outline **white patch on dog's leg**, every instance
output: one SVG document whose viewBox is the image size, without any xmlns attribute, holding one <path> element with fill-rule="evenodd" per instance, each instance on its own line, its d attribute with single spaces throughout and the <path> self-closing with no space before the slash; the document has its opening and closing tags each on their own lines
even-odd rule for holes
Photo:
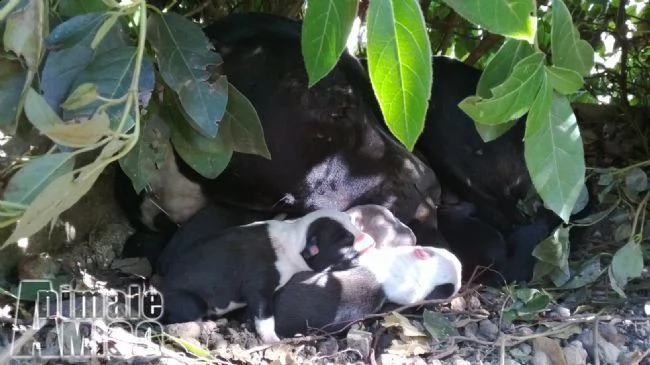
<svg viewBox="0 0 650 365">
<path fill-rule="evenodd" d="M 280 342 L 280 340 L 275 331 L 275 320 L 273 315 L 265 319 L 255 318 L 255 327 L 257 332 L 259 336 L 265 344 L 268 344 Z"/>
</svg>

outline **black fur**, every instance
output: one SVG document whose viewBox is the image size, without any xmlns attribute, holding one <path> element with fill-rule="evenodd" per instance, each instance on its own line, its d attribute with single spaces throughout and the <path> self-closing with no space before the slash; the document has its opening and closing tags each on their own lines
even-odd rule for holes
<svg viewBox="0 0 650 365">
<path fill-rule="evenodd" d="M 434 206 L 439 200 L 439 188 L 434 172 L 397 142 L 384 128 L 373 107 L 372 91 L 367 76 L 356 59 L 345 52 L 332 71 L 310 89 L 307 85 L 307 77 L 300 48 L 300 23 L 268 14 L 247 13 L 228 16 L 205 28 L 205 33 L 222 55 L 223 61 L 221 68 L 230 82 L 251 101 L 260 118 L 272 159 L 235 152 L 227 169 L 215 179 L 206 179 L 195 172 L 179 158 L 175 159 L 182 174 L 200 185 L 204 194 L 213 203 L 226 203 L 253 211 L 301 215 L 321 208 L 347 209 L 352 206 L 372 203 L 387 206 L 401 221 L 410 222 L 416 218 L 424 227 L 435 228 L 435 205 L 429 212 L 416 217 L 417 207 L 428 197 Z M 433 243 L 425 228 L 419 238 Z M 173 211 L 174 207 L 165 206 L 165 211 Z"/>
</svg>

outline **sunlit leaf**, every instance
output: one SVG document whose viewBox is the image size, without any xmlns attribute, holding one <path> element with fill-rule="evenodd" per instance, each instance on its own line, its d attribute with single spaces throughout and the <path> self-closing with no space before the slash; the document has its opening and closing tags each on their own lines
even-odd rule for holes
<svg viewBox="0 0 650 365">
<path fill-rule="evenodd" d="M 312 86 L 333 69 L 344 49 L 356 15 L 359 0 L 312 0 L 307 2 L 307 10 L 304 17 L 301 36 L 301 48 L 309 80 L 309 87 Z"/>
<path fill-rule="evenodd" d="M 503 83 L 510 75 L 514 68 L 520 60 L 531 55 L 534 51 L 532 46 L 524 41 L 513 39 L 507 39 L 487 65 L 482 73 L 477 86 L 476 94 L 481 97 L 488 99 L 493 96 L 491 89 Z"/>
<path fill-rule="evenodd" d="M 526 164 L 531 176 L 534 185 L 544 202 L 546 207 L 555 212 L 563 221 L 567 222 L 583 187 L 585 178 L 585 167 L 583 146 L 576 118 L 566 98 L 554 93 L 547 79 L 544 77 L 541 89 L 530 110 L 527 119 L 524 148 Z"/>
<path fill-rule="evenodd" d="M 407 149 L 412 150 L 416 141 L 423 129 L 425 116 L 431 91 L 432 77 L 431 49 L 423 16 L 417 0 L 372 0 L 369 5 L 367 12 L 368 65 L 371 81 L 389 130 L 405 145 Z"/>
<path fill-rule="evenodd" d="M 110 133 L 110 121 L 107 114 L 102 111 L 94 115 L 88 120 L 78 123 L 58 123 L 44 131 L 47 136 L 60 145 L 76 148 L 80 148 L 88 146 L 97 142 L 104 136 Z"/>
<path fill-rule="evenodd" d="M 74 160 L 71 153 L 64 152 L 62 153 L 56 153 L 39 156 L 31 160 L 23 166 L 11 177 L 4 191 L 3 200 L 26 205 L 30 204 L 34 199 L 50 182 L 63 174 L 71 172 L 74 165 Z"/>
<path fill-rule="evenodd" d="M 477 132 L 484 142 L 489 142 L 494 140 L 498 138 L 504 134 L 516 124 L 519 120 L 515 120 L 505 123 L 489 125 L 474 122 Z"/>
<path fill-rule="evenodd" d="M 471 96 L 466 98 L 459 104 L 460 108 L 477 122 L 484 124 L 501 124 L 523 116 L 529 109 L 539 90 L 544 74 L 544 53 L 537 52 L 520 60 L 517 64 L 508 78 L 502 83 L 492 89 L 492 98 L 484 99 L 478 96 Z"/>
<path fill-rule="evenodd" d="M 32 0 L 23 8 L 15 11 L 7 17 L 3 39 L 4 48 L 9 51 L 12 51 L 23 58 L 28 68 L 34 72 L 38 70 L 44 50 L 44 44 L 43 40 L 49 28 L 47 14 L 48 8 L 46 2 L 39 0 Z"/>
<path fill-rule="evenodd" d="M 512 38 L 524 40 L 532 44 L 536 33 L 537 22 L 536 13 L 536 2 L 528 0 L 444 0 L 445 3 L 466 19 L 485 28 L 491 32 L 508 36 Z"/>
<path fill-rule="evenodd" d="M 32 124 L 35 127 L 43 133 L 48 129 L 58 123 L 64 123 L 59 117 L 50 107 L 42 96 L 32 88 L 27 91 L 25 105 L 25 113 L 28 119 Z"/>
<path fill-rule="evenodd" d="M 546 71 L 548 76 L 549 81 L 554 90 L 565 95 L 577 92 L 583 86 L 583 78 L 575 71 L 560 67 L 552 66 L 550 67 L 546 67 Z"/>
<path fill-rule="evenodd" d="M 89 83 L 85 83 L 80 85 L 73 91 L 62 105 L 64 109 L 70 110 L 82 107 L 90 103 L 98 98 L 98 94 L 96 85 Z"/>
<path fill-rule="evenodd" d="M 36 197 L 28 207 L 18 222 L 12 234 L 5 242 L 3 246 L 13 243 L 22 238 L 31 236 L 47 225 L 50 221 L 68 209 L 73 205 L 84 195 L 89 191 L 103 170 L 92 164 L 85 167 L 81 172 L 79 177 L 75 179 L 75 172 L 70 172 L 60 176 L 54 180 L 43 190 Z"/>
<path fill-rule="evenodd" d="M 580 36 L 572 21 L 570 12 L 562 0 L 553 0 L 551 8 L 552 12 L 551 35 L 551 48 L 553 65 L 576 71 L 582 76 L 588 76 L 594 64 L 594 50 L 587 41 L 580 39 Z"/>
</svg>

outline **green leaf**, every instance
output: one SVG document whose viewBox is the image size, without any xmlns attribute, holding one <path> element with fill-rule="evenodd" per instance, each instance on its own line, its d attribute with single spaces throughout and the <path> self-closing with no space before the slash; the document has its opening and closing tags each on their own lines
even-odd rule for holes
<svg viewBox="0 0 650 365">
<path fill-rule="evenodd" d="M 487 65 L 482 73 L 477 86 L 476 94 L 481 97 L 487 99 L 493 96 L 491 90 L 505 81 L 511 73 L 518 62 L 524 58 L 530 56 L 534 51 L 532 46 L 524 41 L 513 39 L 507 39 Z"/>
<path fill-rule="evenodd" d="M 58 144 L 70 147 L 77 148 L 86 147 L 95 143 L 104 136 L 110 133 L 110 121 L 108 116 L 105 111 L 100 111 L 88 120 L 80 123 L 59 123 L 51 127 L 44 131 L 47 136 Z"/>
<path fill-rule="evenodd" d="M 459 335 L 458 330 L 452 325 L 448 319 L 441 314 L 441 313 L 425 309 L 423 313 L 423 324 L 425 328 L 431 335 L 436 341 L 441 341 L 447 338 Z"/>
<path fill-rule="evenodd" d="M 581 264 L 569 281 L 564 284 L 561 288 L 567 290 L 580 288 L 595 282 L 602 273 L 600 261 L 600 254 L 599 254 L 586 261 Z"/>
<path fill-rule="evenodd" d="M 552 12 L 551 33 L 551 48 L 553 65 L 575 71 L 582 76 L 588 76 L 594 64 L 594 50 L 587 41 L 581 39 L 578 32 L 573 24 L 570 12 L 562 0 L 553 0 L 551 8 Z"/>
<path fill-rule="evenodd" d="M 533 251 L 532 255 L 541 261 L 549 263 L 568 272 L 569 236 L 570 227 L 566 227 L 561 225 L 555 229 L 551 236 L 538 244 Z"/>
<path fill-rule="evenodd" d="M 585 179 L 585 167 L 583 146 L 576 118 L 567 99 L 554 93 L 547 79 L 544 78 L 541 89 L 530 110 L 527 119 L 524 147 L 526 165 L 530 173 L 533 184 L 547 207 L 553 211 L 566 223 L 568 220 L 583 187 Z"/>
<path fill-rule="evenodd" d="M 499 124 L 491 125 L 484 124 L 478 123 L 474 123 L 476 129 L 479 135 L 485 143 L 490 142 L 498 138 L 504 134 L 516 124 L 519 120 L 513 120 L 508 122 Z"/>
<path fill-rule="evenodd" d="M 98 29 L 90 45 L 91 49 L 96 49 L 98 45 L 112 28 L 115 24 L 121 15 L 121 13 L 114 13 L 107 19 L 106 19 Z"/>
<path fill-rule="evenodd" d="M 572 94 L 578 91 L 583 85 L 583 78 L 575 71 L 561 67 L 551 66 L 550 67 L 546 66 L 546 72 L 552 87 L 558 92 L 565 95 Z"/>
<path fill-rule="evenodd" d="M 644 267 L 644 255 L 639 243 L 631 241 L 616 251 L 609 267 L 608 272 L 610 279 L 610 284 L 612 287 L 621 297 L 626 298 L 626 296 L 623 289 L 630 279 L 638 278 L 642 275 Z"/>
<path fill-rule="evenodd" d="M 492 98 L 484 99 L 478 96 L 472 96 L 465 98 L 458 106 L 475 121 L 484 124 L 500 124 L 522 117 L 529 109 L 538 92 L 544 76 L 544 54 L 539 51 L 520 60 L 517 64 L 508 78 L 501 84 L 492 89 Z"/>
<path fill-rule="evenodd" d="M 79 108 L 85 106 L 98 98 L 99 94 L 98 94 L 96 85 L 89 83 L 85 83 L 78 86 L 70 95 L 62 105 L 63 109 L 71 110 Z"/>
<path fill-rule="evenodd" d="M 25 106 L 25 113 L 28 119 L 32 124 L 36 128 L 43 133 L 48 129 L 58 123 L 63 123 L 63 122 L 50 107 L 42 96 L 32 88 L 29 88 L 26 95 Z"/>
<path fill-rule="evenodd" d="M 130 86 L 135 65 L 136 47 L 125 46 L 107 50 L 97 54 L 93 61 L 80 73 L 73 84 L 73 88 L 78 88 L 83 84 L 88 83 L 96 85 L 99 95 L 105 98 L 119 98 L 126 94 Z M 142 63 L 139 84 L 140 92 L 152 91 L 154 86 L 154 70 L 150 58 L 145 56 Z M 64 119 L 83 118 L 91 117 L 103 102 L 97 100 L 83 107 L 73 110 L 64 110 L 63 115 Z M 116 130 L 123 113 L 124 106 L 120 104 L 106 109 L 111 121 L 111 129 Z M 128 131 L 134 124 L 133 109 L 126 123 L 120 132 Z"/>
<path fill-rule="evenodd" d="M 367 11 L 368 66 L 372 85 L 389 129 L 397 139 L 405 145 L 408 150 L 412 150 L 423 129 L 425 116 L 431 91 L 432 77 L 431 49 L 423 16 L 417 0 L 372 0 Z"/>
<path fill-rule="evenodd" d="M 191 340 L 187 340 L 179 337 L 175 337 L 166 333 L 163 333 L 165 337 L 166 337 L 174 341 L 186 351 L 200 358 L 208 360 L 214 360 L 214 358 L 207 349 L 203 348 L 200 343 L 193 339 Z"/>
<path fill-rule="evenodd" d="M 269 151 L 266 143 L 262 126 L 256 111 L 248 99 L 236 89 L 233 85 L 229 84 L 228 105 L 223 119 L 220 125 L 219 135 L 226 147 L 236 152 L 254 154 L 271 159 L 271 155 Z"/>
<path fill-rule="evenodd" d="M 16 10 L 7 17 L 5 30 L 3 38 L 4 48 L 9 51 L 13 51 L 17 55 L 21 56 L 30 70 L 34 73 L 38 71 L 40 63 L 44 50 L 44 44 L 43 40 L 49 28 L 47 14 L 48 8 L 43 0 L 31 0 L 27 6 L 19 10 Z"/>
<path fill-rule="evenodd" d="M 0 59 L 0 128 L 12 125 L 16 119 L 18 112 L 18 105 L 27 76 L 27 73 L 18 61 L 4 59 Z"/>
<path fill-rule="evenodd" d="M 55 27 L 45 39 L 46 44 L 50 48 L 56 49 L 72 47 L 92 35 L 91 40 L 101 25 L 110 14 L 99 12 L 97 13 L 92 13 L 76 16 L 67 20 Z"/>
<path fill-rule="evenodd" d="M 216 138 L 211 138 L 205 137 L 189 125 L 186 120 L 186 116 L 182 112 L 170 91 L 166 88 L 164 96 L 163 112 L 161 114 L 169 127 L 171 135 L 171 141 L 176 151 L 183 160 L 198 173 L 207 178 L 214 179 L 223 172 L 228 165 L 232 156 L 233 152 L 225 146 L 219 134 Z"/>
<path fill-rule="evenodd" d="M 524 288 L 522 289 L 517 289 L 515 293 L 516 297 L 521 300 L 523 305 L 517 310 L 519 315 L 533 314 L 543 310 L 549 305 L 550 301 L 550 296 L 536 289 Z"/>
<path fill-rule="evenodd" d="M 41 87 L 45 98 L 52 108 L 58 113 L 62 112 L 60 105 L 68 95 L 75 80 L 79 75 L 93 59 L 93 52 L 90 45 L 103 21 L 108 13 L 93 13 L 74 17 L 58 25 L 45 40 L 50 49 L 43 68 Z M 97 50 L 98 54 L 108 50 L 124 46 L 128 41 L 128 35 L 119 22 L 117 26 L 112 27 L 99 45 Z"/>
<path fill-rule="evenodd" d="M 301 39 L 301 48 L 309 80 L 310 88 L 333 69 L 346 46 L 346 42 L 357 13 L 358 0 L 312 0 L 307 2 L 307 9 L 303 21 Z"/>
<path fill-rule="evenodd" d="M 74 159 L 72 154 L 67 152 L 42 155 L 31 160 L 13 175 L 9 181 L 4 192 L 3 199 L 9 201 L 20 204 L 29 205 L 40 192 L 55 179 L 62 175 L 71 172 L 74 166 Z"/>
<path fill-rule="evenodd" d="M 170 133 L 169 128 L 159 116 L 155 114 L 147 120 L 141 133 L 141 136 L 137 143 L 124 158 L 120 160 L 120 164 L 124 171 L 129 177 L 137 193 L 141 191 L 149 184 L 151 177 L 156 171 L 158 166 L 164 162 L 168 153 L 173 153 L 169 143 Z"/>
<path fill-rule="evenodd" d="M 59 0 L 59 14 L 66 17 L 72 17 L 83 14 L 94 12 L 100 12 L 110 9 L 102 0 Z"/>
<path fill-rule="evenodd" d="M 570 227 L 565 227 L 561 224 L 552 234 L 552 235 L 537 245 L 531 254 L 540 261 L 536 265 L 540 263 L 545 263 L 552 266 L 554 269 L 558 270 L 566 276 L 568 281 L 570 273 L 569 264 L 568 260 L 570 251 L 569 240 L 569 235 Z M 542 279 L 534 276 L 534 280 Z M 556 284 L 558 286 L 565 283 Z"/>
<path fill-rule="evenodd" d="M 188 128 L 184 126 L 178 126 L 176 122 L 171 125 L 171 140 L 175 149 L 183 160 L 198 173 L 207 178 L 212 179 L 216 178 L 225 170 L 229 163 L 233 152 L 225 147 L 218 136 L 214 139 L 209 139 L 195 131 L 193 128 Z M 210 148 L 206 151 L 201 148 Z"/>
<path fill-rule="evenodd" d="M 103 170 L 102 168 L 97 168 L 96 164 L 92 164 L 84 167 L 81 171 L 79 177 L 75 179 L 76 173 L 70 172 L 60 176 L 52 181 L 48 186 L 41 191 L 27 208 L 17 224 L 12 234 L 4 243 L 2 247 L 15 242 L 19 239 L 30 236 L 38 232 L 50 222 L 72 206 L 84 195 L 88 192 Z"/>
<path fill-rule="evenodd" d="M 228 92 L 228 86 L 227 79 L 222 76 L 217 78 L 215 82 L 208 82 L 211 75 L 207 67 L 212 65 L 217 66 L 222 63 L 221 57 L 213 51 L 209 41 L 199 26 L 191 21 L 176 13 L 166 13 L 162 15 L 153 12 L 148 21 L 147 37 L 156 54 L 161 75 L 166 84 L 178 94 L 182 106 L 196 129 L 207 137 L 216 137 L 218 130 L 218 124 L 223 118 L 227 104 Z"/>
<path fill-rule="evenodd" d="M 499 34 L 516 39 L 524 40 L 532 44 L 536 33 L 537 22 L 536 13 L 536 2 L 528 0 L 444 0 L 445 3 L 464 18 L 475 24 L 482 26 L 491 32 Z"/>
</svg>

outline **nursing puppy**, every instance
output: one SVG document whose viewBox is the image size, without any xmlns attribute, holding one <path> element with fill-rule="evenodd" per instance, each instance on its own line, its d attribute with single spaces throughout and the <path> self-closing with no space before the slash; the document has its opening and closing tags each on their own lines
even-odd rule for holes
<svg viewBox="0 0 650 365">
<path fill-rule="evenodd" d="M 211 312 L 220 315 L 247 305 L 254 316 L 256 332 L 265 343 L 271 343 L 279 340 L 275 332 L 273 293 L 283 286 L 296 272 L 322 269 L 330 265 L 326 260 L 337 259 L 336 254 L 341 246 L 358 246 L 360 251 L 375 244 L 372 238 L 356 228 L 346 213 L 333 210 L 325 209 L 310 213 L 299 219 L 288 221 L 264 221 L 228 229 L 212 236 L 200 238 L 200 242 L 193 242 L 187 250 L 174 251 L 175 258 L 166 262 L 152 282 L 162 294 L 165 302 L 162 322 L 175 323 L 197 320 Z"/>
<path fill-rule="evenodd" d="M 401 305 L 409 305 L 425 299 L 441 299 L 448 298 L 458 292 L 461 285 L 461 262 L 446 249 L 416 246 L 401 246 L 396 247 L 371 248 L 360 256 L 359 266 L 344 271 L 312 272 L 302 272 L 295 274 L 285 286 L 277 292 L 274 299 L 276 330 L 280 336 L 289 337 L 299 333 L 304 333 L 311 328 L 329 332 L 340 331 L 344 326 L 369 314 L 376 313 L 387 301 Z"/>
<path fill-rule="evenodd" d="M 391 211 L 382 206 L 374 204 L 367 204 L 353 207 L 345 211 L 351 218 L 354 225 L 363 232 L 370 235 L 375 241 L 377 248 L 397 246 L 412 246 L 416 244 L 416 237 L 412 230 L 405 224 L 395 217 Z"/>
</svg>

